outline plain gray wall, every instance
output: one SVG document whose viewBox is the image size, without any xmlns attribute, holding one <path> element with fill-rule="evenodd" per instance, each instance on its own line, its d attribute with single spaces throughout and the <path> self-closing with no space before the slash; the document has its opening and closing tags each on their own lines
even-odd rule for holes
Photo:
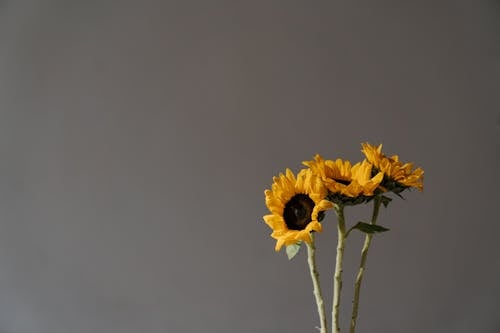
<svg viewBox="0 0 500 333">
<path fill-rule="evenodd" d="M 386 153 L 397 153 L 425 169 L 425 191 L 407 193 L 407 200 L 397 200 L 381 213 L 380 222 L 392 230 L 374 239 L 362 293 L 358 332 L 407 332 L 500 333 L 499 187 L 500 153 L 500 3 L 496 1 L 208 1 L 5 1 L 0 3 L 0 333 L 275 332 L 314 332 L 318 322 L 304 252 L 290 263 L 283 252 L 277 254 L 261 215 L 266 214 L 263 192 L 273 177 L 288 166 L 297 172 L 301 162 L 319 152 L 328 158 L 361 159 L 360 142 L 384 143 Z M 335 219 L 330 213 L 318 238 L 318 261 L 329 310 L 335 247 Z M 348 239 L 346 254 L 343 327 L 347 325 L 352 285 L 363 237 L 359 233 Z M 349 224 L 369 214 L 367 209 L 348 209 Z"/>
</svg>

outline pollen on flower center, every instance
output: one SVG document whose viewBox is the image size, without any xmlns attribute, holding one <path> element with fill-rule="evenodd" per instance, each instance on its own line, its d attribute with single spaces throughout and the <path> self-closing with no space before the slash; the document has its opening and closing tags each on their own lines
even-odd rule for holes
<svg viewBox="0 0 500 333">
<path fill-rule="evenodd" d="M 308 195 L 304 194 L 295 194 L 286 204 L 284 210 L 283 217 L 287 226 L 291 230 L 301 230 L 305 229 L 308 224 L 312 221 L 311 217 L 314 207 L 315 203 Z"/>
</svg>

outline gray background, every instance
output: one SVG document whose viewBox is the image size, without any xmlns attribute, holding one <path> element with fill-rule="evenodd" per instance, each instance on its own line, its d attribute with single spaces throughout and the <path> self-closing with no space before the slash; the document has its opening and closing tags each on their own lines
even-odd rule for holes
<svg viewBox="0 0 500 333">
<path fill-rule="evenodd" d="M 301 162 L 319 152 L 328 158 L 361 159 L 360 142 L 384 143 L 385 151 L 415 162 L 426 170 L 425 191 L 407 193 L 407 201 L 397 200 L 381 214 L 380 222 L 392 230 L 375 238 L 363 290 L 358 332 L 500 332 L 500 260 L 498 201 L 500 158 L 500 3 L 496 1 L 147 1 L 47 1 L 0 1 L 0 333 L 255 332 L 314 332 L 318 322 L 304 252 L 290 263 L 283 252 L 277 254 L 261 215 L 266 214 L 263 192 L 274 176 L 288 166 L 297 172 Z M 318 238 L 318 255 L 321 277 L 330 310 L 335 241 L 335 220 L 330 213 Z M 347 242 L 343 326 L 347 324 L 354 273 L 363 236 L 355 234 Z M 369 214 L 368 210 L 347 210 L 350 223 Z"/>
</svg>

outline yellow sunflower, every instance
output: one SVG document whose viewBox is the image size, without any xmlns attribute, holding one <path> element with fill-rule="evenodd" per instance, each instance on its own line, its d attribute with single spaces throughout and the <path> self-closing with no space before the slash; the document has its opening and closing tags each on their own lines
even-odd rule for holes
<svg viewBox="0 0 500 333">
<path fill-rule="evenodd" d="M 320 179 L 308 169 L 301 170 L 296 177 L 290 169 L 286 169 L 285 173 L 273 178 L 273 183 L 271 189 L 265 190 L 265 195 L 266 205 L 272 214 L 263 216 L 265 223 L 273 230 L 271 237 L 277 240 L 275 250 L 279 251 L 283 245 L 290 245 L 295 244 L 301 241 L 312 243 L 310 232 L 315 231 L 322 232 L 322 227 L 319 221 L 324 211 L 332 207 L 332 203 L 326 200 L 327 190 Z"/>
<path fill-rule="evenodd" d="M 391 191 L 398 193 L 408 188 L 414 187 L 421 191 L 423 190 L 423 180 L 424 170 L 420 168 L 413 169 L 413 163 L 403 163 L 399 161 L 399 157 L 396 155 L 388 157 L 382 153 L 382 143 L 377 147 L 364 142 L 362 145 L 362 151 L 369 163 L 373 164 L 374 170 L 379 171 L 384 173 L 384 179 L 381 184 L 384 190 Z"/>
<path fill-rule="evenodd" d="M 372 165 L 366 161 L 360 162 L 352 166 L 350 161 L 340 159 L 334 160 L 324 160 L 320 155 L 316 155 L 312 161 L 306 161 L 302 163 L 309 167 L 314 174 L 318 174 L 323 181 L 325 185 L 330 192 L 330 196 L 334 194 L 341 202 L 346 203 L 354 204 L 359 203 L 351 198 L 360 198 L 369 197 L 374 195 L 374 191 L 379 185 L 383 178 L 383 173 L 379 172 L 372 175 Z M 347 198 L 342 199 L 342 196 Z"/>
</svg>

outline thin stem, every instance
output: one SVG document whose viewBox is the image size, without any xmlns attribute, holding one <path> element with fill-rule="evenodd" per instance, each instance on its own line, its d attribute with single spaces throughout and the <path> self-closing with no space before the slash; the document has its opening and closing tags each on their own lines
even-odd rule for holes
<svg viewBox="0 0 500 333">
<path fill-rule="evenodd" d="M 327 333 L 327 323 L 324 303 L 321 290 L 319 278 L 319 274 L 316 268 L 315 253 L 314 236 L 315 235 L 311 234 L 312 241 L 311 244 L 307 243 L 308 255 L 308 260 L 309 268 L 313 285 L 313 291 L 315 298 L 320 321 L 320 333 Z"/>
<path fill-rule="evenodd" d="M 373 234 L 366 233 L 365 239 L 363 247 L 361 253 L 361 260 L 359 269 L 354 287 L 354 294 L 352 311 L 350 327 L 350 333 L 355 333 L 356 323 L 358 314 L 359 304 L 360 291 L 366 265 L 367 257 Z M 382 202 L 380 195 L 374 198 L 374 204 L 372 216 L 371 224 L 375 225 L 376 224 L 380 206 Z"/>
<path fill-rule="evenodd" d="M 332 306 L 332 333 L 339 333 L 340 331 L 339 319 L 340 297 L 342 286 L 343 259 L 345 240 L 346 235 L 344 213 L 343 211 L 344 209 L 343 205 L 338 205 L 334 208 L 337 214 L 338 220 L 337 226 L 338 238 L 336 260 L 334 279 L 333 308 Z"/>
</svg>

